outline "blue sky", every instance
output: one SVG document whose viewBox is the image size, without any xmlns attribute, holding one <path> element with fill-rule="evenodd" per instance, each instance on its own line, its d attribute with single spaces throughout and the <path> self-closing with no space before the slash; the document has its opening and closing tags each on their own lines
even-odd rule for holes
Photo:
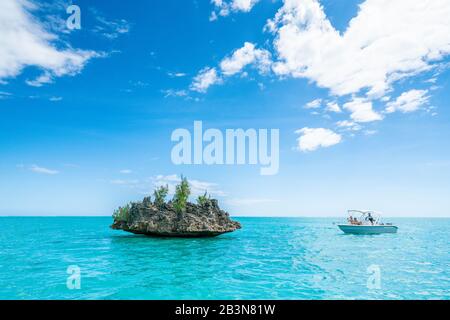
<svg viewBox="0 0 450 320">
<path fill-rule="evenodd" d="M 4 0 L 0 6 L 0 177 L 0 215 L 107 215 L 124 202 L 140 199 L 159 183 L 175 183 L 181 173 L 191 179 L 195 193 L 208 189 L 232 215 L 277 216 L 338 216 L 353 208 L 379 210 L 390 216 L 450 216 L 449 86 L 450 8 L 448 1 L 435 0 L 424 10 L 422 1 L 322 1 L 308 0 L 150 1 L 132 5 L 122 1 L 30 1 Z M 260 176 L 259 166 L 173 165 L 170 156 L 172 131 L 178 128 L 192 129 L 194 120 L 202 120 L 205 128 L 275 128 L 280 130 L 280 167 L 277 176 Z M 68 30 L 66 7 L 75 3 L 81 10 L 81 30 Z"/>
</svg>

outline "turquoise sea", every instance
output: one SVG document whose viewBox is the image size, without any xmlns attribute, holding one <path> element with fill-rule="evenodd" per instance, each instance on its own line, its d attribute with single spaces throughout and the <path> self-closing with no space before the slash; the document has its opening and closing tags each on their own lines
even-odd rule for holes
<svg viewBox="0 0 450 320">
<path fill-rule="evenodd" d="M 0 299 L 369 299 L 450 299 L 450 219 L 390 219 L 399 225 L 399 233 L 374 236 L 343 235 L 333 223 L 338 219 L 302 218 L 235 218 L 243 224 L 243 230 L 213 238 L 203 239 L 182 239 L 154 238 L 133 235 L 108 229 L 112 218 L 104 217 L 87 218 L 81 217 L 3 217 L 0 221 L 2 227 L 0 235 Z M 78 266 L 80 273 L 80 289 L 68 289 L 67 282 L 69 266 Z"/>
</svg>

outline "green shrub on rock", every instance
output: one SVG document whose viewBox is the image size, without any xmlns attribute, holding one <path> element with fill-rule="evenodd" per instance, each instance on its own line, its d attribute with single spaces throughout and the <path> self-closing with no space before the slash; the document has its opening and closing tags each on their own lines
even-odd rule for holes
<svg viewBox="0 0 450 320">
<path fill-rule="evenodd" d="M 159 208 L 161 208 L 165 203 L 165 198 L 167 197 L 169 189 L 168 190 L 168 185 L 164 186 L 161 186 L 157 188 L 154 192 L 154 204 Z"/>
<path fill-rule="evenodd" d="M 210 202 L 210 195 L 208 195 L 206 191 L 205 191 L 204 195 L 202 195 L 198 196 L 197 200 L 197 204 L 201 206 L 203 206 Z"/>
<path fill-rule="evenodd" d="M 182 176 L 180 184 L 176 186 L 176 189 L 175 194 L 173 200 L 173 204 L 175 209 L 177 213 L 180 213 L 184 211 L 186 207 L 187 201 L 191 193 L 189 184 L 186 178 Z"/>
<path fill-rule="evenodd" d="M 120 207 L 114 211 L 113 215 L 113 219 L 116 221 L 118 221 L 127 222 L 129 218 L 129 214 L 131 205 L 129 204 L 125 205 L 127 206 L 121 207 Z"/>
</svg>

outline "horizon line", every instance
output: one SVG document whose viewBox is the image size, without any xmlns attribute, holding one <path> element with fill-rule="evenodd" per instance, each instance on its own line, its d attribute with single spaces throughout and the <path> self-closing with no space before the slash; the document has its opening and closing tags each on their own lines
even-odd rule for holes
<svg viewBox="0 0 450 320">
<path fill-rule="evenodd" d="M 75 217 L 84 218 L 95 218 L 112 217 L 112 215 L 34 215 L 30 214 L 12 215 L 4 215 L 0 214 L 0 218 L 28 217 L 31 218 L 77 218 Z M 259 216 L 251 215 L 230 215 L 230 217 L 239 218 L 345 218 L 345 216 L 321 216 L 299 215 L 288 216 L 286 215 L 277 216 L 265 215 Z M 383 218 L 420 218 L 443 219 L 450 219 L 450 216 L 383 216 Z"/>
</svg>

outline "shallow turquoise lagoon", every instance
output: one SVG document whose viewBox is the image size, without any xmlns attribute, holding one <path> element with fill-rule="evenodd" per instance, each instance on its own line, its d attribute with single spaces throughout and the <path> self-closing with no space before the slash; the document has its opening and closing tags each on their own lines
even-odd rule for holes
<svg viewBox="0 0 450 320">
<path fill-rule="evenodd" d="M 5 217 L 0 219 L 2 230 L 0 234 L 0 299 L 368 299 L 450 299 L 450 219 L 397 219 L 392 221 L 400 225 L 399 233 L 373 236 L 343 235 L 333 223 L 337 219 L 293 218 L 236 218 L 243 224 L 243 230 L 209 239 L 174 239 L 137 236 L 109 229 L 111 218 L 46 218 Z M 69 266 L 78 266 L 80 271 L 80 289 L 68 289 L 67 282 Z"/>
</svg>

